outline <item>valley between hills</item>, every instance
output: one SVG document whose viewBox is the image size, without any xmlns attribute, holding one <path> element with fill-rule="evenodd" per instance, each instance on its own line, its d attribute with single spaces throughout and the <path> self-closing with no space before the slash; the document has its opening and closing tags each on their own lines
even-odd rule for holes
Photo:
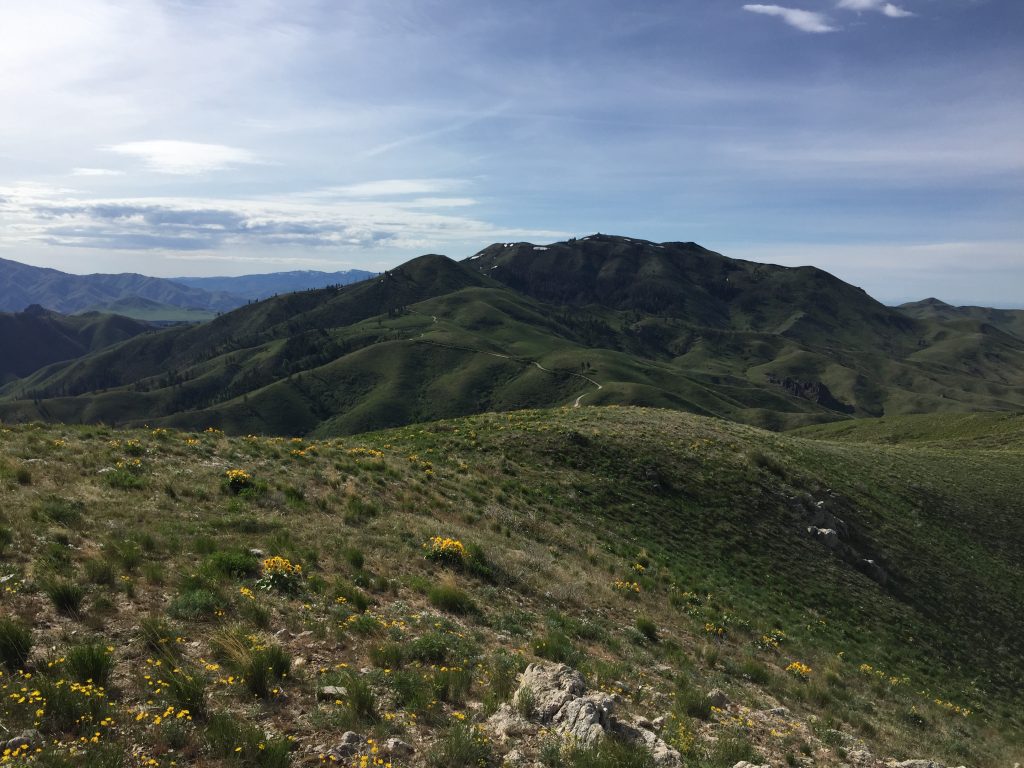
<svg viewBox="0 0 1024 768">
<path fill-rule="evenodd" d="M 0 401 L 0 764 L 24 766 L 324 766 L 598 768 L 797 766 L 1012 768 L 1024 752 L 1023 520 L 1019 501 L 1024 449 L 1024 313 L 922 302 L 891 309 L 821 270 L 739 262 L 698 246 L 599 235 L 548 245 L 499 242 L 462 261 L 426 255 L 366 281 L 261 298 L 207 322 L 159 328 L 105 314 L 65 316 L 41 308 L 8 316 L 6 380 Z M 62 356 L 36 369 L 28 351 L 60 338 Z"/>
</svg>

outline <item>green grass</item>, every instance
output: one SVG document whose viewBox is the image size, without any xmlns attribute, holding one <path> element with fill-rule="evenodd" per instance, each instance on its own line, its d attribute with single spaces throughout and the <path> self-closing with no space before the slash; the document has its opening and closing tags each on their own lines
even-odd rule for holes
<svg viewBox="0 0 1024 768">
<path fill-rule="evenodd" d="M 8 671 L 13 672 L 24 669 L 32 649 L 33 643 L 31 628 L 20 622 L 7 617 L 0 617 L 0 661 L 7 667 Z"/>
<path fill-rule="evenodd" d="M 85 704 L 67 696 L 70 681 L 107 678 L 118 725 L 108 740 L 125 751 L 218 766 L 258 763 L 246 733 L 295 738 L 297 764 L 348 728 L 382 741 L 394 734 L 413 744 L 423 761 L 438 743 L 436 760 L 457 759 L 469 747 L 447 731 L 459 714 L 476 723 L 503 704 L 533 709 L 515 698 L 519 672 L 529 663 L 559 660 L 580 669 L 588 686 L 620 694 L 622 718 L 674 713 L 672 735 L 691 764 L 722 765 L 742 754 L 781 764 L 808 751 L 840 763 L 838 732 L 862 738 L 875 755 L 995 768 L 1020 751 L 1023 725 L 1017 699 L 1024 660 L 1016 598 L 1024 589 L 1018 555 L 1024 536 L 1018 505 L 1020 452 L 1008 430 L 1002 447 L 959 448 L 789 436 L 663 410 L 584 408 L 486 415 L 371 434 L 352 440 L 303 440 L 306 457 L 293 456 L 291 441 L 79 426 L 60 427 L 61 460 L 32 463 L 32 486 L 0 478 L 0 508 L 13 542 L 0 565 L 0 613 L 31 632 L 33 675 L 57 707 L 20 705 L 9 695 L 24 682 L 8 668 L 0 679 L 0 718 L 8 728 L 32 728 L 37 708 L 48 713 L 39 729 L 48 743 L 66 738 Z M 424 544 L 437 534 L 478 546 L 492 573 L 453 572 L 424 557 Z M 12 468 L 55 446 L 51 427 L 5 425 L 0 466 Z M 825 513 L 843 521 L 847 546 L 879 563 L 891 577 L 880 585 L 853 559 L 831 552 L 805 533 Z M 144 493 L 112 488 L 100 471 L 124 455 L 129 440 L 145 459 L 153 487 Z M 261 590 L 252 563 L 277 555 L 303 565 L 300 591 Z M 62 613 L 41 589 L 54 575 L 89 583 L 89 613 Z M 219 493 L 225 467 L 248 467 L 268 492 L 253 500 Z M 767 715 L 738 733 L 732 714 L 782 707 L 796 730 Z M 79 520 L 42 515 L 40 501 L 56 496 L 84 512 Z M 430 592 L 445 580 L 477 610 L 462 613 Z M 721 687 L 735 705 L 728 716 L 711 711 L 708 692 Z M 346 523 L 347 498 L 366 499 L 375 514 Z M 94 646 L 72 670 L 62 648 Z M 532 759 L 540 759 L 540 736 L 521 739 Z M 811 668 L 805 680 L 785 671 L 796 660 Z M 279 489 L 302 488 L 302 510 Z M 492 743 L 487 756 L 498 765 L 505 746 Z M 171 705 L 173 724 L 152 724 Z M 242 653 L 228 653 L 225 637 L 240 643 Z M 0 626 L 0 644 L 18 634 Z M 640 591 L 615 589 L 626 578 Z M 318 697 L 330 685 L 345 691 Z M 194 721 L 175 719 L 183 707 Z"/>
</svg>

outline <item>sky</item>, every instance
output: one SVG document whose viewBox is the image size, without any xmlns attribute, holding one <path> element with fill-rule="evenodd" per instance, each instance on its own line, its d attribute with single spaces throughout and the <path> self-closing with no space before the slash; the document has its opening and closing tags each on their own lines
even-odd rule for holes
<svg viewBox="0 0 1024 768">
<path fill-rule="evenodd" d="M 659 241 L 692 241 L 729 256 L 779 264 L 819 266 L 890 304 L 934 296 L 951 303 L 1024 307 L 1024 2 L 1012 0 L 787 0 L 785 5 L 724 0 L 515 0 L 499 3 L 451 0 L 4 0 L 0 13 L 0 257 L 77 273 L 134 271 L 157 276 L 224 275 L 303 269 L 386 269 L 426 252 L 465 258 L 494 241 L 550 242 L 600 232 Z"/>
</svg>

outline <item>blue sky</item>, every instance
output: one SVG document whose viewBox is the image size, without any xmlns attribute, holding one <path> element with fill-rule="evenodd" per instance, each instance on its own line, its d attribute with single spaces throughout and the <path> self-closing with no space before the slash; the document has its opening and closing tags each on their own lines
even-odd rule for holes
<svg viewBox="0 0 1024 768">
<path fill-rule="evenodd" d="M 935 295 L 950 302 L 1024 307 L 1024 4 L 1016 0 L 787 0 L 783 5 L 715 0 L 546 0 L 494 3 L 447 0 L 208 1 L 204 0 L 10 0 L 0 10 L 0 257 L 79 273 L 133 271 L 164 276 L 255 273 L 292 269 L 384 269 L 427 251 L 463 258 L 494 241 L 546 242 L 599 231 L 655 240 L 692 240 L 730 256 L 790 265 L 814 263 L 889 303 Z"/>
</svg>

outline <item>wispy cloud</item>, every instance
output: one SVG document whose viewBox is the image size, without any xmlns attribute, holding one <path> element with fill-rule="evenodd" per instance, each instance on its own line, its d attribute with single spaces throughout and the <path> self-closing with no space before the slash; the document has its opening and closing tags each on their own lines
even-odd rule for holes
<svg viewBox="0 0 1024 768">
<path fill-rule="evenodd" d="M 504 228 L 469 216 L 444 213 L 442 209 L 474 204 L 468 198 L 422 198 L 387 202 L 359 199 L 316 199 L 300 194 L 271 200 L 180 198 L 86 199 L 70 190 L 29 185 L 0 188 L 0 222 L 4 223 L 0 245 L 44 244 L 74 248 L 178 252 L 235 252 L 253 248 L 276 249 L 283 255 L 300 248 L 423 248 L 436 243 L 467 244 L 466 249 L 478 250 L 480 242 L 510 239 L 556 240 L 569 234 L 561 231 Z"/>
<path fill-rule="evenodd" d="M 174 140 L 152 140 L 121 143 L 105 148 L 109 151 L 143 160 L 147 168 L 159 173 L 179 175 L 192 175 L 227 169 L 235 165 L 260 163 L 258 159 L 247 150 L 218 144 L 211 144 Z"/>
<path fill-rule="evenodd" d="M 465 186 L 467 182 L 457 179 L 440 179 L 387 179 L 342 186 L 330 187 L 322 192 L 342 197 L 361 198 L 373 198 L 415 195 L 431 195 L 451 191 Z"/>
<path fill-rule="evenodd" d="M 77 167 L 72 170 L 71 175 L 76 176 L 91 177 L 120 176 L 124 175 L 124 171 L 102 168 Z"/>
<path fill-rule="evenodd" d="M 874 11 L 879 12 L 891 18 L 903 18 L 913 16 L 913 13 L 885 0 L 840 0 L 837 4 L 837 8 L 858 11 Z"/>
<path fill-rule="evenodd" d="M 774 5 L 758 4 L 745 4 L 742 9 L 750 12 L 779 17 L 787 24 L 804 32 L 813 33 L 825 33 L 838 30 L 829 23 L 827 17 L 822 13 Z"/>
</svg>

